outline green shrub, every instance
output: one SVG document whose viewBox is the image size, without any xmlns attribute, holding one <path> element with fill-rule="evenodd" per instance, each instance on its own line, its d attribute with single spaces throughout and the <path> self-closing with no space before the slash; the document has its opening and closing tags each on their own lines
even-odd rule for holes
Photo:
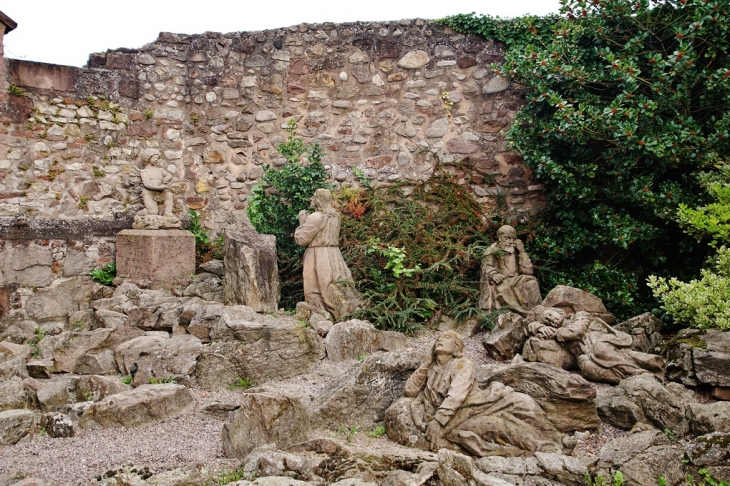
<svg viewBox="0 0 730 486">
<path fill-rule="evenodd" d="M 487 314 L 478 308 L 479 271 L 482 255 L 496 231 L 497 224 L 492 224 L 469 192 L 450 175 L 438 172 L 429 181 L 412 184 L 410 194 L 406 196 L 401 186 L 354 191 L 350 189 L 341 190 L 336 196 L 344 210 L 340 246 L 358 288 L 367 300 L 365 307 L 353 313 L 353 317 L 367 319 L 379 328 L 408 332 L 417 330 L 440 310 L 460 320 L 472 317 L 486 319 Z"/>
<path fill-rule="evenodd" d="M 105 285 L 109 286 L 112 282 L 116 276 L 116 267 L 115 263 L 111 263 L 103 267 L 92 270 L 90 274 L 93 280 Z"/>
<path fill-rule="evenodd" d="M 196 267 L 214 259 L 223 260 L 223 255 L 224 235 L 221 233 L 217 239 L 212 241 L 208 234 L 208 230 L 204 227 L 202 219 L 198 212 L 194 210 L 189 210 L 188 214 L 190 217 L 190 224 L 189 231 L 194 234 L 196 245 Z"/>
<path fill-rule="evenodd" d="M 678 322 L 701 329 L 708 328 L 716 328 L 724 330 L 730 330 L 730 249 L 724 246 L 719 249 L 710 268 L 702 269 L 700 280 L 692 280 L 686 283 L 674 278 L 669 279 L 655 276 L 649 276 L 648 283 L 655 296 L 661 299 L 663 303 L 662 307 Z"/>
<path fill-rule="evenodd" d="M 693 205 L 706 199 L 694 175 L 717 156 L 725 158 L 730 151 L 730 58 L 726 27 L 730 20 L 728 2 L 658 0 L 654 2 L 562 0 L 562 18 L 537 19 L 530 17 L 508 20 L 472 15 L 459 15 L 443 20 L 457 31 L 478 34 L 507 43 L 506 63 L 493 67 L 496 72 L 527 87 L 526 102 L 507 134 L 511 145 L 544 184 L 549 206 L 539 217 L 540 229 L 526 246 L 539 270 L 537 277 L 545 287 L 567 279 L 577 287 L 597 289 L 611 311 L 621 318 L 632 316 L 656 305 L 644 281 L 649 274 L 686 278 L 695 275 L 707 255 L 707 248 L 694 242 L 674 220 L 680 204 Z"/>
<path fill-rule="evenodd" d="M 285 308 L 293 308 L 296 303 L 303 300 L 302 279 L 302 258 L 305 248 L 297 246 L 293 238 L 293 234 L 298 225 L 298 212 L 310 207 L 310 201 L 315 191 L 320 188 L 332 188 L 327 182 L 329 175 L 321 162 L 324 155 L 322 148 L 318 143 L 306 144 L 301 138 L 296 136 L 296 123 L 293 119 L 288 122 L 288 139 L 276 147 L 279 152 L 288 162 L 279 168 L 265 166 L 263 175 L 259 183 L 254 187 L 247 210 L 250 221 L 259 233 L 275 235 L 276 239 L 278 264 L 281 282 L 281 305 Z"/>
</svg>

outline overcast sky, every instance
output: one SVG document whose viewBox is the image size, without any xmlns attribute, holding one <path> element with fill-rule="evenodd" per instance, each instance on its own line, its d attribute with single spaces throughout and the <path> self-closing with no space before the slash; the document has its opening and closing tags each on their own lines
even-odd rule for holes
<svg viewBox="0 0 730 486">
<path fill-rule="evenodd" d="M 91 52 L 100 52 L 121 47 L 137 48 L 154 41 L 160 32 L 195 34 L 208 31 L 221 32 L 254 31 L 278 28 L 304 23 L 400 20 L 410 18 L 435 19 L 454 14 L 475 12 L 503 17 L 513 17 L 527 14 L 540 15 L 559 12 L 559 0 L 419 0 L 295 0 L 200 0 L 196 1 L 180 0 L 20 0 L 12 2 L 0 2 L 0 10 L 18 23 L 18 27 L 5 37 L 5 57 L 65 65 L 84 66 Z"/>
</svg>

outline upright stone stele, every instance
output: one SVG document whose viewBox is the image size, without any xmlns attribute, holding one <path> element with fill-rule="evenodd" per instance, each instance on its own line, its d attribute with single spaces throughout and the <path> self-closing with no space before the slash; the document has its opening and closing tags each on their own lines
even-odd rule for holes
<svg viewBox="0 0 730 486">
<path fill-rule="evenodd" d="M 117 276 L 138 281 L 149 281 L 151 288 L 170 288 L 187 282 L 191 275 L 195 273 L 195 239 L 193 234 L 188 231 L 171 229 L 155 230 L 147 230 L 127 229 L 118 233 L 116 240 L 116 260 Z"/>
<path fill-rule="evenodd" d="M 259 312 L 265 313 L 276 312 L 278 308 L 280 293 L 275 237 L 271 235 L 263 235 L 258 233 L 247 220 L 237 228 L 229 228 L 224 231 L 224 257 L 223 302 L 227 305 L 245 305 Z"/>
</svg>

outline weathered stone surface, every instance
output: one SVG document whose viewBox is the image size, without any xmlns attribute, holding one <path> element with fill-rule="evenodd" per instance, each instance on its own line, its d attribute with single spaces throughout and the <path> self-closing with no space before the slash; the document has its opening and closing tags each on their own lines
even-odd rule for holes
<svg viewBox="0 0 730 486">
<path fill-rule="evenodd" d="M 440 138 L 444 136 L 448 131 L 449 123 L 447 118 L 441 118 L 434 121 L 425 132 L 425 135 L 430 138 Z"/>
<path fill-rule="evenodd" d="M 272 320 L 265 323 L 249 322 L 251 309 L 243 306 L 225 308 L 210 337 L 217 342 L 204 347 L 197 365 L 195 374 L 201 386 L 209 391 L 222 389 L 236 382 L 239 377 L 249 379 L 258 384 L 273 380 L 280 380 L 307 373 L 324 357 L 325 349 L 321 339 L 314 330 L 303 327 L 289 320 Z"/>
<path fill-rule="evenodd" d="M 613 328 L 631 335 L 633 339 L 632 349 L 642 352 L 658 354 L 659 348 L 664 340 L 660 333 L 662 325 L 660 320 L 650 312 L 632 318 L 617 325 Z"/>
<path fill-rule="evenodd" d="M 303 457 L 290 453 L 279 451 L 275 444 L 267 444 L 256 448 L 247 456 L 243 462 L 242 468 L 246 477 L 252 477 L 285 476 L 283 477 L 293 476 L 305 481 L 312 480 L 314 475 L 311 461 Z"/>
<path fill-rule="evenodd" d="M 310 432 L 310 419 L 301 403 L 294 399 L 267 394 L 252 393 L 243 395 L 241 401 L 241 408 L 232 413 L 231 418 L 223 424 L 223 449 L 226 456 L 242 458 L 246 456 L 257 446 L 273 443 L 281 449 L 307 439 Z"/>
<path fill-rule="evenodd" d="M 424 66 L 430 62 L 430 56 L 425 52 L 421 50 L 408 51 L 398 62 L 397 65 L 402 68 L 409 69 L 416 69 L 420 68 Z"/>
<path fill-rule="evenodd" d="M 39 406 L 43 412 L 54 412 L 61 406 L 74 403 L 95 400 L 99 400 L 118 393 L 122 393 L 131 389 L 128 385 L 123 384 L 117 376 L 82 375 L 84 376 L 65 376 L 55 377 L 49 381 L 42 383 L 37 392 Z"/>
<path fill-rule="evenodd" d="M 75 433 L 73 422 L 69 416 L 61 413 L 51 412 L 52 413 L 47 413 L 42 416 L 40 422 L 40 427 L 46 431 L 51 438 L 62 438 L 73 437 Z"/>
<path fill-rule="evenodd" d="M 597 411 L 595 399 L 597 394 L 591 385 L 579 375 L 567 372 L 559 368 L 541 363 L 526 363 L 509 367 L 497 372 L 488 378 L 487 382 L 482 385 L 497 381 L 509 386 L 519 392 L 527 394 L 536 400 L 547 414 L 550 420 L 558 430 L 565 432 L 594 429 L 600 425 L 600 421 Z"/>
<path fill-rule="evenodd" d="M 28 247 L 22 246 L 13 248 L 6 249 L 0 252 L 0 286 L 12 284 L 16 284 L 33 287 L 43 287 L 48 285 L 53 281 L 52 267 L 53 260 L 51 251 L 49 247 L 30 246 Z"/>
<path fill-rule="evenodd" d="M 419 365 L 420 361 L 414 355 L 395 353 L 378 353 L 351 366 L 337 379 L 327 386 L 309 407 L 313 422 L 320 426 L 335 427 L 342 423 L 346 423 L 350 426 L 355 425 L 364 430 L 372 428 L 383 420 L 385 410 L 397 399 L 402 396 L 405 381 Z"/>
<path fill-rule="evenodd" d="M 637 423 L 652 424 L 660 430 L 669 429 L 676 437 L 682 437 L 690 430 L 685 415 L 686 398 L 676 390 L 671 390 L 664 386 L 654 377 L 648 374 L 641 374 L 622 380 L 617 387 L 607 390 L 597 398 L 598 413 L 601 418 L 608 423 L 620 428 L 629 429 Z"/>
<path fill-rule="evenodd" d="M 42 355 L 52 357 L 54 361 L 54 372 L 60 372 L 90 374 L 108 374 L 117 372 L 112 350 L 120 343 L 144 334 L 141 329 L 128 327 L 121 327 L 117 329 L 99 329 L 92 331 L 65 332 L 57 336 L 47 337 L 39 343 Z"/>
<path fill-rule="evenodd" d="M 667 379 L 678 381 L 688 386 L 707 385 L 718 387 L 730 387 L 730 332 L 714 330 L 683 329 L 668 343 L 662 353 L 667 362 Z"/>
<path fill-rule="evenodd" d="M 678 447 L 671 445 L 669 440 L 660 431 L 645 431 L 612 440 L 604 445 L 600 452 L 598 470 L 605 477 L 611 476 L 608 471 L 622 470 L 625 480 L 625 484 L 634 484 L 638 486 L 655 486 L 659 473 L 664 477 L 668 485 L 678 485 L 683 481 L 684 477 L 681 460 L 684 452 Z"/>
<path fill-rule="evenodd" d="M 68 279 L 58 280 L 47 290 L 39 291 L 29 297 L 25 304 L 25 308 L 31 320 L 38 322 L 56 320 L 65 322 L 70 314 L 80 310 L 89 308 L 93 293 L 99 288 L 100 284 L 94 283 L 90 277 L 73 277 Z"/>
<path fill-rule="evenodd" d="M 249 306 L 259 312 L 277 312 L 280 293 L 275 241 L 275 237 L 271 235 L 261 235 L 248 223 L 246 222 L 237 228 L 226 229 L 224 233 L 224 256 L 223 301 L 226 305 L 235 305 L 240 304 Z"/>
<path fill-rule="evenodd" d="M 35 426 L 35 416 L 33 412 L 28 410 L 9 410 L 0 412 L 0 446 L 9 446 L 14 444 L 31 432 Z"/>
<path fill-rule="evenodd" d="M 180 334 L 170 337 L 155 335 L 147 335 L 134 338 L 117 346 L 114 351 L 115 360 L 121 373 L 126 375 L 135 370 L 132 384 L 136 386 L 145 384 L 153 377 L 160 379 L 181 375 L 191 375 L 195 370 L 197 361 L 202 351 L 203 346 L 198 338 L 189 334 Z"/>
<path fill-rule="evenodd" d="M 544 363 L 559 368 L 566 370 L 577 370 L 578 366 L 575 357 L 571 354 L 559 343 L 553 339 L 540 339 L 536 337 L 531 337 L 525 343 L 522 352 L 523 358 L 528 361 Z"/>
<path fill-rule="evenodd" d="M 207 301 L 213 301 L 222 302 L 223 298 L 223 291 L 222 282 L 220 277 L 211 273 L 202 273 L 193 277 L 191 284 L 186 287 L 183 293 L 184 296 L 189 297 L 199 297 Z"/>
<path fill-rule="evenodd" d="M 169 384 L 162 384 L 158 385 L 144 385 L 127 392 L 113 395 L 93 404 L 82 416 L 79 424 L 81 428 L 89 429 L 105 427 L 135 427 L 156 422 L 181 415 L 193 409 L 196 404 L 192 395 L 183 385 Z"/>
<path fill-rule="evenodd" d="M 124 230 L 117 234 L 116 248 L 117 277 L 148 281 L 158 288 L 169 288 L 188 281 L 191 274 L 195 274 L 195 239 L 192 233 L 182 230 Z"/>
<path fill-rule="evenodd" d="M 716 465 L 730 465 L 730 433 L 718 431 L 697 437 L 695 440 L 688 443 L 685 448 L 686 455 L 692 464 L 699 467 L 704 467 Z"/>
<path fill-rule="evenodd" d="M 497 319 L 497 323 L 491 331 L 484 334 L 482 340 L 482 344 L 492 358 L 499 360 L 509 360 L 513 358 L 522 351 L 522 346 L 525 342 L 525 322 L 521 315 L 512 312 L 508 312 L 500 315 Z"/>
<path fill-rule="evenodd" d="M 709 434 L 713 432 L 721 432 L 730 434 L 730 402 L 717 402 L 708 404 L 694 403 L 686 404 L 686 416 L 688 420 L 691 431 L 696 435 L 700 435 Z"/>
<path fill-rule="evenodd" d="M 568 286 L 558 285 L 548 293 L 542 303 L 543 307 L 553 307 L 560 308 L 568 314 L 574 314 L 579 311 L 585 311 L 603 320 L 610 325 L 616 324 L 616 318 L 607 311 L 600 298 L 580 289 Z"/>
<path fill-rule="evenodd" d="M 335 324 L 328 333 L 325 342 L 327 356 L 330 360 L 339 361 L 358 358 L 359 356 L 368 355 L 378 351 L 394 351 L 405 346 L 406 338 L 404 334 L 398 332 L 377 330 L 370 322 L 355 319 Z"/>
<path fill-rule="evenodd" d="M 204 271 L 218 276 L 223 278 L 224 272 L 224 264 L 222 260 L 211 260 L 204 263 L 199 266 L 200 269 Z"/>
<path fill-rule="evenodd" d="M 16 376 L 6 381 L 0 383 L 0 411 L 4 411 L 12 409 L 30 409 L 34 408 L 35 402 L 35 394 L 31 390 L 27 390 L 21 378 Z"/>
<path fill-rule="evenodd" d="M 483 94 L 492 94 L 501 92 L 507 90 L 509 87 L 509 80 L 500 76 L 496 76 L 488 81 L 482 90 Z"/>
</svg>

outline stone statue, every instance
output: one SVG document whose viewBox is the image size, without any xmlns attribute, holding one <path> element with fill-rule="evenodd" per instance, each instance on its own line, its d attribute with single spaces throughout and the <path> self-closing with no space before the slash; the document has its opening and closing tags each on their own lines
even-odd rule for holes
<svg viewBox="0 0 730 486">
<path fill-rule="evenodd" d="M 156 151 L 146 151 L 143 155 L 143 159 L 146 165 L 144 169 L 140 170 L 140 175 L 142 182 L 142 196 L 145 207 L 137 213 L 133 227 L 139 229 L 180 228 L 181 224 L 179 219 L 173 212 L 173 194 L 168 185 L 172 180 L 172 175 L 158 166 L 160 157 Z M 159 203 L 163 203 L 163 216 L 159 215 Z"/>
<path fill-rule="evenodd" d="M 306 303 L 315 308 L 330 314 L 337 320 L 357 309 L 361 304 L 359 292 L 355 288 L 351 273 L 344 260 L 339 248 L 339 240 L 341 216 L 333 207 L 331 191 L 325 189 L 317 189 L 312 199 L 312 206 L 316 211 L 309 215 L 306 210 L 301 210 L 298 216 L 300 225 L 294 233 L 295 242 L 300 246 L 307 246 L 303 266 L 303 284 Z"/>
<path fill-rule="evenodd" d="M 664 360 L 659 356 L 631 350 L 633 338 L 628 334 L 613 328 L 601 319 L 583 311 L 578 311 L 573 319 L 569 320 L 563 312 L 558 309 L 549 308 L 543 312 L 552 316 L 543 324 L 535 322 L 528 325 L 527 332 L 533 336 L 525 345 L 523 353 L 527 359 L 531 351 L 527 349 L 533 340 L 553 340 L 560 345 L 574 357 L 582 376 L 590 381 L 607 383 L 616 385 L 622 380 L 631 376 L 642 373 L 653 373 L 662 380 L 664 373 Z"/>
<path fill-rule="evenodd" d="M 554 427 L 538 404 L 530 396 L 515 391 L 510 387 L 498 382 L 493 382 L 485 389 L 480 389 L 477 384 L 475 367 L 472 361 L 462 356 L 463 341 L 456 331 L 446 331 L 438 337 L 428 358 L 406 382 L 404 393 L 405 397 L 394 403 L 386 413 L 385 422 L 389 437 L 395 441 L 434 451 L 444 448 L 465 451 L 477 456 L 497 455 L 506 456 L 518 456 L 537 451 L 562 453 L 561 435 Z"/>
<path fill-rule="evenodd" d="M 523 315 L 533 307 L 542 301 L 537 280 L 533 275 L 532 264 L 521 240 L 517 239 L 515 229 L 508 225 L 504 225 L 497 231 L 498 241 L 488 248 L 482 261 L 479 304 L 482 309 L 493 310 L 506 306 L 510 306 L 517 312 Z"/>
</svg>

